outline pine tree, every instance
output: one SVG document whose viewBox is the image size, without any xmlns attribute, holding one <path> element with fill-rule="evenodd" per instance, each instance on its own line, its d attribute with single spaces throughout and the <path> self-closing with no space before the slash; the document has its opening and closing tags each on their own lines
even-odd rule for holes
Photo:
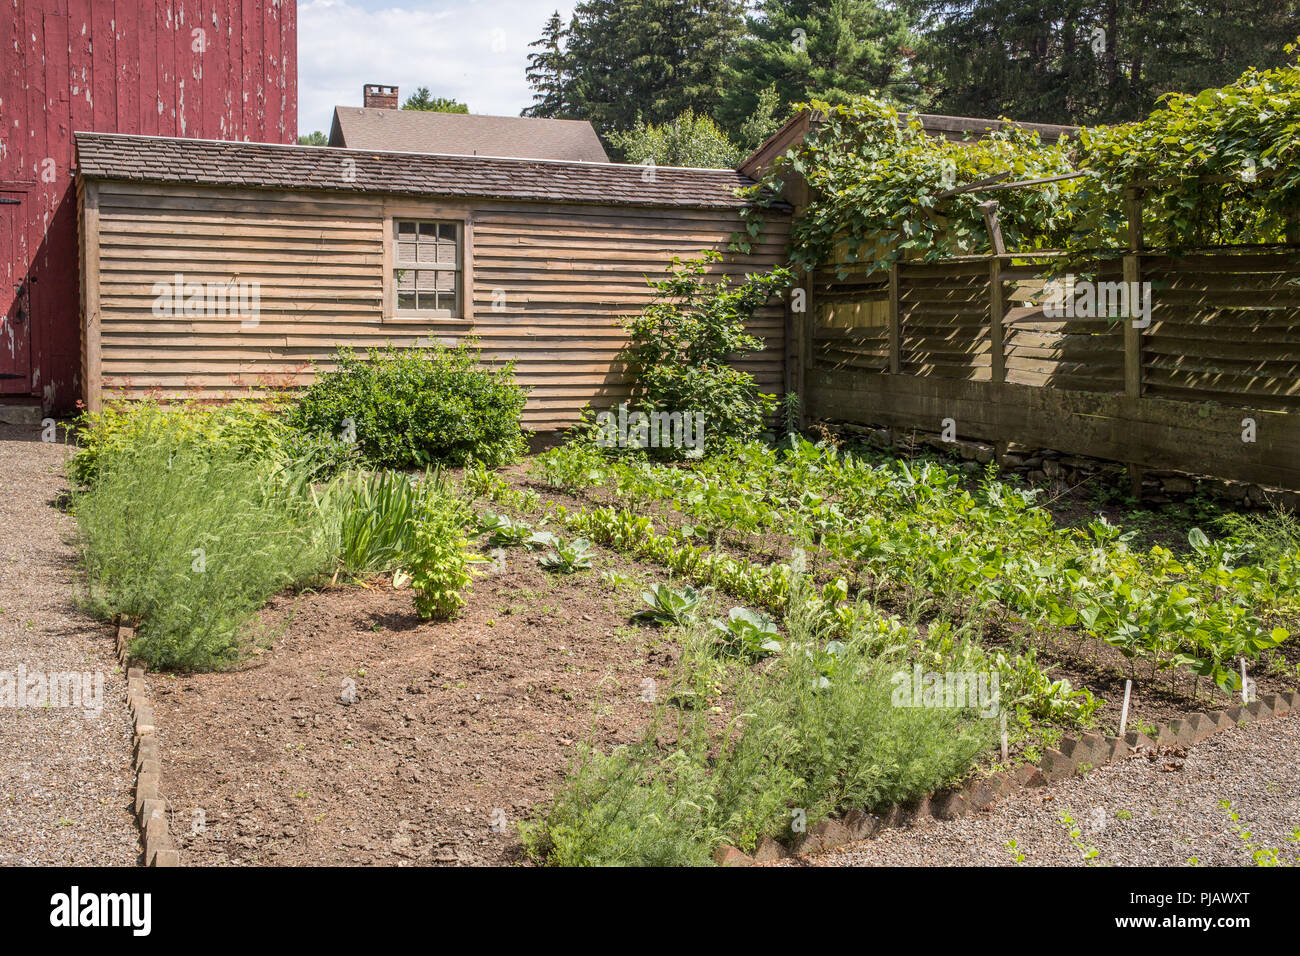
<svg viewBox="0 0 1300 956">
<path fill-rule="evenodd" d="M 429 87 L 417 87 L 413 94 L 409 95 L 403 104 L 401 109 L 420 111 L 467 114 L 469 110 L 468 106 L 459 102 L 453 98 L 431 97 Z"/>
<path fill-rule="evenodd" d="M 563 90 L 571 114 L 590 120 L 601 133 L 631 129 L 639 119 L 649 125 L 671 121 L 690 108 L 699 113 L 712 114 L 724 96 L 723 65 L 743 29 L 743 0 L 584 0 L 577 5 L 565 49 Z"/>
<path fill-rule="evenodd" d="M 727 128 L 735 129 L 758 107 L 760 91 L 774 83 L 779 100 L 778 115 L 785 115 L 792 104 L 816 97 L 834 102 L 874 91 L 890 96 L 908 105 L 915 105 L 920 94 L 910 57 L 915 41 L 907 13 L 879 0 L 764 0 L 747 21 L 748 35 L 739 43 L 728 68 L 729 93 L 721 118 Z"/>
<path fill-rule="evenodd" d="M 923 24 L 922 58 L 936 78 L 934 109 L 950 114 L 995 117 L 1003 115 L 1028 121 L 1091 124 L 1119 122 L 1146 116 L 1165 92 L 1192 92 L 1229 83 L 1247 68 L 1280 66 L 1288 59 L 1282 48 L 1300 29 L 1300 0 L 907 0 Z"/>
<path fill-rule="evenodd" d="M 573 118 L 568 102 L 569 84 L 568 60 L 565 50 L 565 44 L 569 34 L 557 10 L 552 15 L 544 29 L 542 37 L 529 44 L 530 48 L 538 46 L 539 51 L 529 54 L 526 72 L 527 81 L 534 91 L 532 105 L 524 109 L 521 115 L 548 118 Z"/>
</svg>

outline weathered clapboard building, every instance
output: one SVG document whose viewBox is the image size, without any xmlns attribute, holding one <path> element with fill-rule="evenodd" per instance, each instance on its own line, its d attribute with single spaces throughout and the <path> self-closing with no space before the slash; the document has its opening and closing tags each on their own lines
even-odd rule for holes
<svg viewBox="0 0 1300 956">
<path fill-rule="evenodd" d="M 409 346 L 432 340 L 451 343 L 473 336 L 489 359 L 517 361 L 517 380 L 531 389 L 525 426 L 544 431 L 572 424 L 584 406 L 611 407 L 627 394 L 618 356 L 626 340 L 621 323 L 652 299 L 646 279 L 660 277 L 672 257 L 692 257 L 707 249 L 725 253 L 718 270 L 736 276 L 785 261 L 789 216 L 779 208 L 767 214 L 765 231 L 746 256 L 728 252 L 745 202 L 736 191 L 752 182 L 737 171 L 237 143 L 94 133 L 77 135 L 79 208 L 82 224 L 85 391 L 92 409 L 110 395 L 227 398 L 306 383 L 315 362 L 327 364 L 337 346 Z M 768 347 L 744 363 L 765 389 L 782 391 L 785 371 L 786 307 L 776 299 L 760 313 L 752 330 Z"/>
</svg>

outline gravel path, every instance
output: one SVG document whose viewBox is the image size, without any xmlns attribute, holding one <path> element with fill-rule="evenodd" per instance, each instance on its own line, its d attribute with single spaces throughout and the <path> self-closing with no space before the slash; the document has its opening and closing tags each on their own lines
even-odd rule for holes
<svg viewBox="0 0 1300 956">
<path fill-rule="evenodd" d="M 75 522 L 53 505 L 66 484 L 62 465 L 68 452 L 64 445 L 39 442 L 39 429 L 0 425 L 0 647 L 0 865 L 137 865 L 140 852 L 138 834 L 132 819 L 131 734 L 125 703 L 125 682 L 114 656 L 109 628 L 78 611 L 71 598 L 76 556 L 67 541 Z M 32 680 L 33 674 L 45 680 L 73 673 L 92 675 L 87 695 L 74 697 L 75 706 L 45 706 Z M 20 689 L 17 677 L 26 672 L 25 690 Z M 102 673 L 102 697 L 95 685 Z M 103 708 L 95 715 L 97 699 Z"/>
<path fill-rule="evenodd" d="M 1220 732 L 1188 750 L 1163 750 L 1153 758 L 1140 755 L 1049 788 L 1025 791 L 999 802 L 992 810 L 951 821 L 928 820 L 916 828 L 885 831 L 880 837 L 809 858 L 782 862 L 786 865 L 845 866 L 882 866 L 1017 865 L 1006 843 L 1014 839 L 1025 859 L 1018 865 L 1083 865 L 1083 852 L 1075 846 L 1060 816 L 1066 812 L 1076 821 L 1081 845 L 1098 850 L 1093 865 L 1124 866 L 1183 866 L 1193 857 L 1202 866 L 1251 866 L 1252 856 L 1220 801 L 1229 800 L 1241 819 L 1235 824 L 1252 833 L 1250 842 L 1280 851 L 1283 861 L 1300 863 L 1300 844 L 1289 839 L 1300 826 L 1300 715 L 1289 716 Z"/>
</svg>

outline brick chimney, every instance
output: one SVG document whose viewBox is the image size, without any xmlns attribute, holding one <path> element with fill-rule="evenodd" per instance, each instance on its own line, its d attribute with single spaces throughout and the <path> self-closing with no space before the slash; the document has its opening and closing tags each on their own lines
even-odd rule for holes
<svg viewBox="0 0 1300 956">
<path fill-rule="evenodd" d="M 365 108 L 378 109 L 398 109 L 398 87 L 378 84 L 365 84 L 363 88 L 363 104 Z"/>
</svg>

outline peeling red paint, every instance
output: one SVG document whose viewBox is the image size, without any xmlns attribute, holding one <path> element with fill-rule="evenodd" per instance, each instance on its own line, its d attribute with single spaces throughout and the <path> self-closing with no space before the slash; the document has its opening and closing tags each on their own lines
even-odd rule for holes
<svg viewBox="0 0 1300 956">
<path fill-rule="evenodd" d="M 39 401 L 49 410 L 70 411 L 79 397 L 80 334 L 76 202 L 72 171 L 75 131 L 92 131 L 292 143 L 297 139 L 296 0 L 0 0 L 0 399 Z"/>
</svg>

